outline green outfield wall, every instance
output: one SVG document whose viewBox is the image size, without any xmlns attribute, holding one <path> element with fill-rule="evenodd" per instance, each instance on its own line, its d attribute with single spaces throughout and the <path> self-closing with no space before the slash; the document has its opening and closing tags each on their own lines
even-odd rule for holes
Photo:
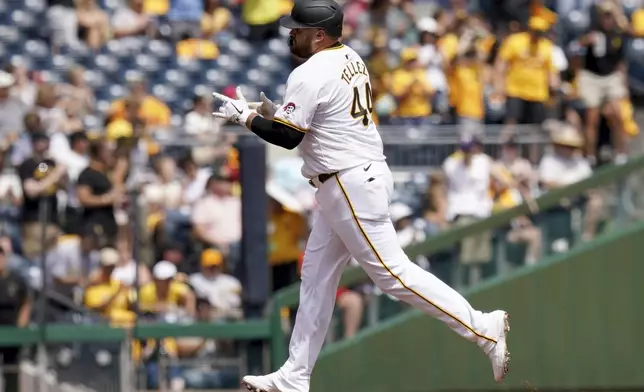
<svg viewBox="0 0 644 392">
<path fill-rule="evenodd" d="M 511 331 L 509 337 L 511 356 L 510 372 L 504 384 L 494 384 L 489 360 L 476 346 L 462 339 L 439 322 L 414 310 L 401 315 L 372 329 L 363 331 L 356 339 L 327 346 L 314 372 L 312 392 L 335 391 L 367 392 L 421 392 L 454 390 L 501 390 L 644 389 L 644 222 L 628 230 L 612 233 L 560 256 L 545 260 L 536 266 L 487 283 L 466 294 L 476 308 L 487 310 L 503 308 L 511 314 Z"/>
</svg>

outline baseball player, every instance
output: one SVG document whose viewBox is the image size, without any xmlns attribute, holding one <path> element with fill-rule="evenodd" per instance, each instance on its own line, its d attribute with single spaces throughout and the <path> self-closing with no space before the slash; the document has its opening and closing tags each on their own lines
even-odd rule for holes
<svg viewBox="0 0 644 392">
<path fill-rule="evenodd" d="M 283 104 L 278 106 L 261 94 L 262 102 L 248 103 L 238 87 L 236 100 L 214 92 L 223 104 L 213 116 L 241 124 L 269 143 L 289 149 L 298 148 L 304 162 L 301 172 L 316 189 L 316 199 L 320 209 L 308 240 L 302 269 L 300 303 L 290 343 L 288 360 L 277 372 L 263 376 L 245 376 L 242 383 L 250 390 L 257 392 L 308 392 L 313 368 L 324 342 L 333 312 L 335 295 L 342 272 L 352 256 L 382 291 L 404 301 L 438 319 L 464 338 L 477 344 L 491 360 L 495 380 L 499 382 L 505 378 L 509 357 L 505 336 L 509 329 L 507 312 L 498 310 L 488 313 L 475 310 L 459 293 L 409 260 L 400 246 L 388 212 L 394 180 L 383 155 L 383 144 L 372 118 L 373 102 L 369 73 L 364 62 L 355 51 L 341 43 L 343 14 L 340 6 L 332 0 L 297 1 L 290 15 L 279 20 L 282 26 L 291 30 L 288 41 L 291 53 L 307 61 L 294 70 L 288 78 Z"/>
</svg>

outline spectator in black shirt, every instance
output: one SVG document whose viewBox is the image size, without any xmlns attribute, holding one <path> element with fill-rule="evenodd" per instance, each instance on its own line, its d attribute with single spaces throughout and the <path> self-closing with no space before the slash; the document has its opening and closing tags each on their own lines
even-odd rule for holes
<svg viewBox="0 0 644 392">
<path fill-rule="evenodd" d="M 107 175 L 113 161 L 111 152 L 103 140 L 96 140 L 90 146 L 90 165 L 79 174 L 76 190 L 78 200 L 83 209 L 83 219 L 85 223 L 90 225 L 92 229 L 99 237 L 99 245 L 102 247 L 115 245 L 118 228 L 114 215 L 115 205 L 122 201 L 124 194 L 120 187 L 114 187 L 112 182 Z"/>
<path fill-rule="evenodd" d="M 22 214 L 23 251 L 26 258 L 33 259 L 40 254 L 42 245 L 42 223 L 45 223 L 45 248 L 55 244 L 60 232 L 57 214 L 58 202 L 56 193 L 59 188 L 65 185 L 66 168 L 47 157 L 47 151 L 49 147 L 49 138 L 44 134 L 32 134 L 33 155 L 22 163 L 18 169 L 23 189 L 24 199 Z M 40 222 L 40 213 L 41 201 L 45 202 L 42 206 L 47 208 L 45 222 Z"/>
<path fill-rule="evenodd" d="M 585 118 L 586 155 L 594 165 L 597 145 L 598 131 L 601 110 L 604 104 L 608 106 L 609 120 L 612 125 L 611 134 L 613 141 L 613 147 L 616 153 L 616 161 L 622 162 L 626 159 L 623 126 L 619 105 L 621 100 L 627 96 L 627 79 L 625 63 L 625 31 L 618 26 L 617 19 L 617 11 L 613 2 L 603 2 L 598 7 L 597 22 L 594 27 L 579 40 L 579 44 L 586 49 L 584 59 L 584 68 L 579 72 L 578 81 L 579 95 L 586 107 Z"/>
<path fill-rule="evenodd" d="M 29 322 L 31 311 L 31 302 L 29 298 L 27 285 L 23 278 L 17 273 L 10 271 L 7 267 L 4 251 L 0 247 L 0 326 L 22 327 L 26 327 Z M 0 347 L 0 364 L 4 367 L 10 367 L 17 366 L 20 346 L 13 347 Z M 17 378 L 17 373 L 15 368 L 13 369 L 6 369 L 5 378 L 5 386 L 4 390 L 8 392 L 18 391 Z"/>
</svg>

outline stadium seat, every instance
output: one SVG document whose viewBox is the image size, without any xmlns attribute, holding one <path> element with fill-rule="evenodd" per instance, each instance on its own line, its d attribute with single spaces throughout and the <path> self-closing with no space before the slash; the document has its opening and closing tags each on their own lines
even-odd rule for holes
<svg viewBox="0 0 644 392">
<path fill-rule="evenodd" d="M 119 68 L 119 64 L 117 60 L 113 57 L 109 55 L 103 54 L 99 54 L 95 59 L 95 63 L 97 68 L 102 71 L 106 73 L 113 73 L 117 72 Z"/>
<path fill-rule="evenodd" d="M 175 87 L 179 88 L 184 87 L 189 85 L 190 80 L 185 72 L 178 70 L 171 69 L 165 72 L 165 77 L 166 81 Z"/>
<path fill-rule="evenodd" d="M 150 55 L 141 54 L 136 57 L 136 66 L 143 71 L 148 72 L 154 72 L 160 70 L 162 67 L 160 63 L 157 58 Z"/>
<path fill-rule="evenodd" d="M 277 38 L 269 40 L 269 41 L 266 47 L 267 47 L 270 52 L 279 55 L 286 56 L 290 55 L 290 51 L 288 47 L 287 43 L 285 39 L 284 39 Z"/>
<path fill-rule="evenodd" d="M 109 100 L 112 101 L 119 99 L 123 97 L 127 94 L 127 90 L 124 86 L 116 84 L 110 86 L 108 90 L 109 94 Z"/>
<path fill-rule="evenodd" d="M 228 73 L 218 69 L 211 69 L 206 72 L 206 78 L 207 82 L 215 87 L 223 87 L 228 86 L 231 82 Z"/>
<path fill-rule="evenodd" d="M 25 0 L 24 5 L 25 9 L 30 11 L 34 13 L 44 13 L 47 7 L 47 2 L 44 0 Z"/>
<path fill-rule="evenodd" d="M 151 40 L 146 47 L 148 52 L 148 53 L 154 56 L 159 59 L 167 59 L 173 56 L 174 50 L 172 46 L 168 42 L 160 40 Z"/>
</svg>

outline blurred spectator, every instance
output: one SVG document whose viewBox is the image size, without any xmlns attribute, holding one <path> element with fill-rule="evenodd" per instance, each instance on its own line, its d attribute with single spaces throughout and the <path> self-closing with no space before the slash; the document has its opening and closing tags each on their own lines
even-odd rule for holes
<svg viewBox="0 0 644 392">
<path fill-rule="evenodd" d="M 20 249 L 14 250 L 13 242 L 11 237 L 3 233 L 0 236 L 0 248 L 4 253 L 6 265 L 9 270 L 17 273 L 26 279 L 30 279 L 30 269 L 32 268 L 32 264 L 22 256 L 19 253 Z"/>
<path fill-rule="evenodd" d="M 588 160 L 582 156 L 581 151 L 584 145 L 584 140 L 577 130 L 570 126 L 563 124 L 551 134 L 553 148 L 553 152 L 543 157 L 539 165 L 539 178 L 541 186 L 546 190 L 557 189 L 585 179 L 592 175 L 592 169 Z M 596 191 L 591 191 L 587 196 L 587 200 L 583 239 L 588 240 L 594 237 L 597 227 L 597 222 L 603 206 L 602 196 Z"/>
<path fill-rule="evenodd" d="M 26 281 L 17 273 L 9 270 L 4 250 L 0 247 L 0 327 L 17 327 L 24 328 L 28 326 L 30 320 L 31 310 L 31 302 Z M 7 367 L 6 372 L 0 373 L 0 377 L 3 377 L 5 391 L 18 391 L 18 370 L 12 367 L 19 365 L 19 355 L 22 347 L 18 346 L 8 346 L 6 347 L 0 347 L 0 362 L 5 369 Z"/>
<path fill-rule="evenodd" d="M 394 71 L 391 76 L 391 84 L 392 92 L 397 101 L 398 107 L 395 118 L 400 125 L 419 126 L 427 123 L 428 117 L 432 112 L 431 101 L 434 91 L 427 78 L 427 74 L 418 60 L 418 50 L 415 48 L 405 48 L 401 54 L 401 67 Z"/>
<path fill-rule="evenodd" d="M 617 10 L 613 3 L 604 1 L 599 4 L 598 23 L 577 42 L 586 49 L 584 60 L 584 68 L 580 70 L 578 83 L 579 95 L 586 106 L 585 115 L 585 121 L 586 153 L 592 164 L 596 164 L 596 152 L 601 105 L 608 104 L 611 109 L 608 113 L 612 124 L 611 135 L 616 161 L 623 163 L 626 159 L 626 149 L 623 122 L 620 115 L 619 102 L 628 95 L 625 56 L 625 41 L 627 37 L 624 28 L 617 23 Z"/>
<path fill-rule="evenodd" d="M 545 104 L 550 99 L 550 89 L 558 88 L 559 78 L 553 63 L 553 43 L 545 36 L 550 27 L 550 22 L 545 18 L 534 16 L 530 18 L 528 31 L 509 35 L 503 42 L 500 47 L 495 68 L 495 92 L 497 99 L 502 96 L 506 102 L 506 108 L 505 123 L 509 125 L 520 124 L 539 124 L 546 120 Z"/>
<path fill-rule="evenodd" d="M 192 59 L 215 60 L 219 55 L 219 49 L 215 43 L 206 39 L 203 39 L 197 36 L 193 36 L 186 33 L 182 36 L 177 44 L 176 49 L 177 57 L 187 59 Z"/>
<path fill-rule="evenodd" d="M 127 0 L 127 2 L 117 9 L 112 16 L 111 23 L 113 37 L 128 46 L 139 47 L 145 42 L 139 39 L 152 34 L 154 25 L 150 16 L 144 12 L 144 0 Z"/>
<path fill-rule="evenodd" d="M 520 151 L 520 147 L 515 138 L 510 138 L 503 143 L 500 157 L 498 162 L 503 168 L 509 172 L 513 180 L 519 183 L 525 182 L 529 189 L 533 189 L 536 184 L 536 176 L 532 166 L 529 161 L 521 156 Z"/>
<path fill-rule="evenodd" d="M 101 9 L 95 0 L 76 0 L 76 15 L 78 22 L 78 36 L 92 49 L 99 50 L 108 39 L 110 30 L 108 14 Z"/>
<path fill-rule="evenodd" d="M 241 201 L 239 196 L 233 196 L 232 179 L 225 173 L 216 173 L 209 178 L 206 185 L 206 193 L 195 205 L 192 211 L 192 219 L 193 227 L 196 237 L 207 245 L 216 247 L 222 251 L 229 262 L 233 259 L 235 264 L 238 256 L 238 246 L 241 239 Z"/>
<path fill-rule="evenodd" d="M 10 160 L 12 165 L 17 167 L 33 154 L 33 136 L 35 135 L 46 134 L 41 122 L 40 118 L 36 112 L 29 112 L 23 117 L 25 132 L 21 133 L 13 146 L 11 150 L 11 156 Z"/>
<path fill-rule="evenodd" d="M 49 145 L 49 137 L 44 134 L 32 134 L 33 155 L 22 163 L 18 169 L 22 184 L 25 201 L 22 210 L 22 234 L 24 254 L 28 259 L 32 259 L 40 254 L 43 245 L 47 248 L 54 244 L 60 232 L 58 216 L 58 198 L 56 194 L 58 189 L 64 187 L 64 181 L 66 174 L 66 169 L 64 165 L 58 164 L 47 156 Z M 45 244 L 42 244 L 42 235 L 45 229 Z M 41 208 L 45 208 L 45 216 L 41 212 Z"/>
<path fill-rule="evenodd" d="M 0 150 L 0 232 L 5 235 L 9 235 L 13 243 L 18 243 L 20 236 L 20 211 L 23 201 L 23 196 L 21 182 L 20 178 L 12 167 L 6 164 L 7 160 L 5 156 L 5 151 Z"/>
<path fill-rule="evenodd" d="M 222 122 L 212 116 L 212 99 L 206 95 L 198 95 L 193 98 L 193 106 L 191 111 L 186 114 L 184 121 L 184 127 L 187 133 L 191 135 L 202 135 L 207 134 L 211 137 L 219 133 Z"/>
<path fill-rule="evenodd" d="M 11 87 L 15 85 L 16 80 L 12 75 L 4 71 L 0 71 L 0 142 L 7 143 L 13 143 L 23 131 L 23 119 L 29 108 L 18 98 L 11 96 Z"/>
<path fill-rule="evenodd" d="M 243 315 L 241 307 L 242 301 L 242 286 L 238 279 L 228 274 L 224 273 L 224 257 L 220 251 L 211 248 L 203 251 L 201 255 L 201 271 L 190 276 L 189 283 L 194 289 L 198 297 L 206 299 L 213 308 L 209 320 L 230 319 L 240 319 Z"/>
<path fill-rule="evenodd" d="M 58 52 L 61 47 L 68 46 L 74 47 L 78 45 L 79 41 L 79 33 L 78 18 L 75 7 L 76 0 L 48 0 L 48 7 L 46 15 L 48 24 L 51 31 L 51 44 L 54 52 Z"/>
<path fill-rule="evenodd" d="M 239 387 L 239 375 L 237 369 L 224 367 L 222 368 L 215 365 L 217 358 L 221 356 L 220 350 L 215 340 L 199 337 L 192 338 L 181 338 L 177 340 L 178 351 L 180 359 L 186 359 L 192 362 L 196 362 L 196 366 L 188 366 L 182 370 L 182 376 L 185 382 L 187 388 L 196 389 L 223 389 L 228 388 L 233 389 Z M 211 316 L 214 309 L 208 300 L 201 299 L 197 299 L 197 321 L 202 322 L 212 322 Z"/>
<path fill-rule="evenodd" d="M 460 144 L 458 152 L 447 158 L 443 165 L 447 186 L 447 220 L 458 226 L 468 225 L 489 216 L 492 209 L 492 201 L 489 190 L 492 173 L 492 161 L 490 157 L 481 152 L 480 141 L 470 136 L 464 136 Z M 481 277 L 480 264 L 492 261 L 491 232 L 484 232 L 477 235 L 465 238 L 462 242 L 460 248 L 460 262 L 470 267 L 469 283 L 473 284 L 479 281 Z"/>
<path fill-rule="evenodd" d="M 447 214 L 447 204 L 446 195 L 447 193 L 445 179 L 443 173 L 432 173 L 429 177 L 429 184 L 423 205 L 423 216 L 426 222 L 425 227 L 426 235 L 431 236 L 446 229 L 448 225 L 446 220 Z"/>
<path fill-rule="evenodd" d="M 221 0 L 205 0 L 204 12 L 201 21 L 201 33 L 203 38 L 208 39 L 214 38 L 217 34 L 229 28 L 233 20 L 233 16 L 229 9 L 221 4 Z"/>
<path fill-rule="evenodd" d="M 38 89 L 35 105 L 35 110 L 40 118 L 40 122 L 42 126 L 47 133 L 50 136 L 57 132 L 64 132 L 67 116 L 64 110 L 59 105 L 56 84 L 46 83 L 40 85 Z"/>
<path fill-rule="evenodd" d="M 444 71 L 444 59 L 437 45 L 437 41 L 439 36 L 439 26 L 435 19 L 427 17 L 418 20 L 419 40 L 420 47 L 418 51 L 418 60 L 422 66 L 426 67 L 428 84 L 435 90 L 435 94 L 434 102 L 439 112 L 443 112 L 448 108 L 447 96 L 449 89 Z"/>
<path fill-rule="evenodd" d="M 77 296 L 78 290 L 85 287 L 89 282 L 90 273 L 98 266 L 98 243 L 96 235 L 88 230 L 82 237 L 71 235 L 64 235 L 59 237 L 57 242 L 53 248 L 46 253 L 46 264 L 53 289 L 71 300 L 81 300 Z"/>
<path fill-rule="evenodd" d="M 479 135 L 483 135 L 484 105 L 484 87 L 486 75 L 485 60 L 488 54 L 480 48 L 481 32 L 473 30 L 467 30 L 460 38 L 457 48 L 457 52 L 452 62 L 452 87 L 457 91 L 454 108 L 457 118 L 457 122 L 461 127 L 461 132 L 465 132 Z"/>
<path fill-rule="evenodd" d="M 167 16 L 170 22 L 173 40 L 179 40 L 186 34 L 192 37 L 199 37 L 201 34 L 201 28 L 200 24 L 204 9 L 204 0 L 172 0 L 170 3 L 170 8 Z"/>
<path fill-rule="evenodd" d="M 190 208 L 194 203 L 202 197 L 206 191 L 206 185 L 212 174 L 212 170 L 209 168 L 200 168 L 195 162 L 193 158 L 189 155 L 181 159 L 178 164 L 184 174 L 183 185 L 183 205 Z"/>
<path fill-rule="evenodd" d="M 139 309 L 143 312 L 155 314 L 161 319 L 170 320 L 175 320 L 181 316 L 194 316 L 196 311 L 195 295 L 186 284 L 175 280 L 177 274 L 177 270 L 176 266 L 168 261 L 159 261 L 153 268 L 152 275 L 154 281 L 141 286 L 138 296 L 138 301 Z"/>
<path fill-rule="evenodd" d="M 99 259 L 100 265 L 93 282 L 87 288 L 84 293 L 84 303 L 86 307 L 100 314 L 109 320 L 113 326 L 120 327 L 125 327 L 130 326 L 135 319 L 135 314 L 129 310 L 128 299 L 129 287 L 112 278 L 113 272 L 119 260 L 118 252 L 112 248 L 103 248 L 100 252 Z"/>
<path fill-rule="evenodd" d="M 541 250 L 542 240 L 540 229 L 536 227 L 528 217 L 522 216 L 512 221 L 506 236 L 507 241 L 511 243 L 518 243 L 526 246 L 525 264 L 530 265 L 534 264 L 540 259 L 542 254 Z M 523 202 L 523 198 L 518 189 L 514 186 L 514 182 L 509 171 L 503 169 L 498 172 L 504 174 L 498 175 L 492 180 L 491 190 L 493 201 L 493 206 L 492 211 L 497 212 L 517 206 Z"/>
<path fill-rule="evenodd" d="M 426 237 L 424 230 L 424 225 L 420 225 L 420 227 L 413 217 L 414 214 L 411 208 L 405 204 L 398 202 L 394 202 L 390 207 L 390 215 L 398 236 L 398 241 L 403 248 L 413 244 L 423 242 Z"/>
<path fill-rule="evenodd" d="M 355 291 L 344 288 L 338 288 L 336 295 L 336 306 L 342 311 L 343 339 L 353 338 L 360 328 L 363 322 L 365 303 L 362 295 Z"/>
<path fill-rule="evenodd" d="M 24 103 L 25 107 L 30 107 L 34 105 L 37 91 L 37 87 L 30 79 L 29 71 L 26 66 L 17 61 L 9 63 L 5 68 L 5 71 L 14 77 L 15 83 L 11 88 L 11 95 Z"/>
<path fill-rule="evenodd" d="M 305 237 L 308 232 L 306 218 L 302 215 L 304 211 L 299 201 L 286 190 L 273 181 L 268 181 L 266 191 L 269 196 L 269 220 L 268 224 L 269 244 L 269 263 L 271 267 L 272 285 L 273 292 L 299 281 L 297 262 L 304 249 Z"/>
<path fill-rule="evenodd" d="M 95 99 L 94 92 L 87 83 L 85 79 L 86 69 L 80 66 L 73 66 L 67 73 L 67 83 L 58 86 L 60 93 L 68 97 L 67 103 L 68 107 L 73 107 L 79 114 L 83 115 L 92 113 L 94 111 Z"/>
<path fill-rule="evenodd" d="M 127 240 L 121 240 L 117 245 L 117 250 L 119 254 L 119 258 L 117 263 L 111 276 L 113 280 L 115 280 L 128 287 L 134 287 L 137 278 L 139 286 L 143 286 L 152 281 L 152 276 L 147 266 L 142 263 L 137 263 L 133 258 L 131 247 Z"/>
<path fill-rule="evenodd" d="M 154 179 L 143 188 L 142 195 L 144 198 L 153 197 L 152 193 L 157 193 L 154 198 L 160 198 L 160 205 L 168 212 L 174 212 L 181 206 L 182 186 L 178 174 L 176 166 L 176 162 L 172 157 L 166 156 L 162 156 L 154 159 L 153 164 L 155 175 Z M 166 220 L 169 218 L 166 213 Z"/>
<path fill-rule="evenodd" d="M 283 11 L 280 6 L 280 0 L 244 0 L 242 4 L 242 12 L 241 16 L 242 20 L 248 27 L 248 31 L 247 38 L 252 41 L 262 42 L 279 36 L 279 19 L 282 15 Z"/>
<path fill-rule="evenodd" d="M 167 105 L 147 92 L 145 81 L 140 78 L 136 78 L 130 82 L 129 89 L 129 94 L 126 98 L 117 100 L 112 103 L 110 110 L 110 122 L 119 119 L 124 119 L 128 117 L 126 102 L 138 103 L 132 106 L 137 109 L 136 114 L 139 119 L 149 126 L 167 126 L 170 122 L 171 112 Z"/>
<path fill-rule="evenodd" d="M 79 174 L 76 191 L 79 203 L 83 208 L 83 219 L 104 240 L 103 246 L 115 244 L 118 227 L 115 219 L 114 206 L 122 201 L 124 196 L 123 190 L 114 186 L 107 174 L 113 159 L 109 147 L 101 140 L 95 140 L 90 146 L 90 165 Z"/>
</svg>

